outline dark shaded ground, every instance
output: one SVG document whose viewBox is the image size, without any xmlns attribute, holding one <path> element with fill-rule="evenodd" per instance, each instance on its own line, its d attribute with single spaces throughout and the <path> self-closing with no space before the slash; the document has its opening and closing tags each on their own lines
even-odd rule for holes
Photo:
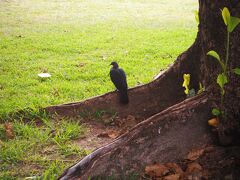
<svg viewBox="0 0 240 180">
<path fill-rule="evenodd" d="M 217 146 L 209 148 L 208 147 L 208 151 L 206 151 L 202 157 L 201 156 L 198 163 L 202 165 L 203 169 L 206 173 L 206 177 L 209 179 L 216 179 L 235 180 L 239 180 L 240 178 L 240 146 L 224 147 Z"/>
<path fill-rule="evenodd" d="M 230 146 L 226 147 L 216 145 L 219 143 L 216 136 L 215 142 L 212 144 L 206 144 L 200 149 L 193 149 L 192 152 L 189 152 L 188 157 L 183 157 L 177 162 L 168 162 L 171 163 L 176 163 L 182 171 L 181 173 L 171 170 L 163 175 L 159 176 L 149 176 L 146 172 L 142 172 L 142 174 L 133 177 L 131 178 L 138 179 L 146 179 L 169 180 L 179 180 L 177 179 L 186 180 L 214 179 L 219 180 L 223 179 L 226 180 L 240 180 L 240 146 Z M 110 121 L 106 118 L 104 121 L 104 117 L 100 120 L 93 120 L 82 122 L 88 129 L 88 133 L 86 133 L 86 137 L 75 142 L 78 145 L 86 149 L 93 150 L 100 147 L 110 143 L 116 138 L 120 135 L 126 132 L 138 123 L 134 116 L 129 116 L 125 119 L 121 119 L 116 116 L 114 120 Z"/>
</svg>

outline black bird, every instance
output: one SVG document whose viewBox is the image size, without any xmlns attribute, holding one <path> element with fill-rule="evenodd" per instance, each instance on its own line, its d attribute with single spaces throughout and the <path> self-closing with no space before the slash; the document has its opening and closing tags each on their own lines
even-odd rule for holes
<svg viewBox="0 0 240 180">
<path fill-rule="evenodd" d="M 110 76 L 111 80 L 115 86 L 118 91 L 119 91 L 120 97 L 120 102 L 124 104 L 127 104 L 129 102 L 128 93 L 128 87 L 126 79 L 126 75 L 123 69 L 119 68 L 118 64 L 116 62 L 112 62 L 110 65 L 114 66 L 110 69 Z"/>
</svg>

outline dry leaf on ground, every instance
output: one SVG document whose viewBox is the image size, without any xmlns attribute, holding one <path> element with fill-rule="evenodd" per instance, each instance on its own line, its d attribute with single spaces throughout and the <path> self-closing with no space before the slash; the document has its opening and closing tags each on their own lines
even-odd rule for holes
<svg viewBox="0 0 240 180">
<path fill-rule="evenodd" d="M 217 118 L 213 118 L 213 119 L 208 120 L 208 124 L 213 127 L 217 127 L 219 123 L 219 120 Z"/>
<path fill-rule="evenodd" d="M 114 139 L 119 136 L 119 132 L 115 131 L 109 131 L 108 134 L 109 137 Z"/>
<path fill-rule="evenodd" d="M 179 174 L 174 174 L 166 176 L 162 179 L 165 180 L 180 180 L 180 176 L 182 175 Z"/>
<path fill-rule="evenodd" d="M 198 150 L 193 150 L 189 152 L 186 159 L 189 160 L 193 161 L 197 159 L 204 153 L 204 149 L 196 149 Z"/>
<path fill-rule="evenodd" d="M 145 174 L 151 177 L 151 178 L 156 177 L 160 177 L 166 175 L 169 171 L 167 167 L 163 165 L 156 163 L 158 164 L 150 165 L 146 166 L 145 169 Z"/>
<path fill-rule="evenodd" d="M 6 136 L 8 139 L 13 139 L 15 135 L 14 134 L 12 123 L 5 123 L 4 125 Z"/>
<path fill-rule="evenodd" d="M 110 138 L 114 139 L 120 135 L 121 134 L 117 131 L 111 130 L 110 131 L 104 132 L 97 135 L 97 137 Z"/>
<path fill-rule="evenodd" d="M 187 168 L 186 173 L 189 173 L 198 172 L 202 171 L 202 167 L 199 163 L 195 162 L 191 163 L 189 163 Z"/>
<path fill-rule="evenodd" d="M 169 168 L 169 170 L 175 174 L 182 174 L 183 172 L 183 171 L 180 166 L 179 166 L 175 163 L 168 163 L 164 165 Z"/>
</svg>

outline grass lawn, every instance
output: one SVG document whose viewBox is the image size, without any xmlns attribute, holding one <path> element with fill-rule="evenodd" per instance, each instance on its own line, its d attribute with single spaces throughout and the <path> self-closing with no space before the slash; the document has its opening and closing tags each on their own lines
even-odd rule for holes
<svg viewBox="0 0 240 180">
<path fill-rule="evenodd" d="M 186 50 L 193 42 L 196 36 L 197 26 L 193 11 L 198 9 L 198 2 L 194 0 L 176 0 L 172 1 L 162 0 L 90 0 L 86 1 L 80 0 L 56 1 L 38 0 L 16 0 L 12 1 L 0 0 L 0 119 L 4 120 L 7 114 L 28 108 L 36 109 L 42 107 L 81 100 L 114 90 L 114 86 L 110 81 L 109 75 L 110 61 L 117 61 L 127 74 L 129 86 L 133 87 L 140 83 L 144 84 L 151 81 L 155 75 L 172 63 L 180 53 Z M 45 178 L 49 179 L 54 174 L 59 174 L 63 168 L 72 163 L 72 159 L 76 160 L 82 155 L 88 154 L 88 150 L 73 146 L 70 141 L 79 137 L 87 131 L 73 120 L 63 120 L 58 123 L 44 115 L 40 115 L 34 112 L 30 112 L 30 122 L 26 123 L 20 120 L 11 120 L 16 137 L 12 140 L 6 139 L 4 124 L 0 124 L 0 178 L 5 178 L 13 179 L 18 177 L 39 176 L 44 173 Z M 52 75 L 50 79 L 43 81 L 36 75 L 45 71 Z M 40 120 L 40 125 L 35 123 L 35 119 Z M 26 170 L 19 172 L 24 166 Z M 53 129 L 55 134 L 50 136 Z"/>
</svg>

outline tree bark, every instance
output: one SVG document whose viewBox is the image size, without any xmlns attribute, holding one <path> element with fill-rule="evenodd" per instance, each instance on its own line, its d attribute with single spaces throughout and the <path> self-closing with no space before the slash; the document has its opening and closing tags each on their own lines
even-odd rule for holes
<svg viewBox="0 0 240 180">
<path fill-rule="evenodd" d="M 129 132 L 121 136 L 112 143 L 98 149 L 83 159 L 78 163 L 70 168 L 62 175 L 61 179 L 87 179 L 90 177 L 98 177 L 105 178 L 109 176 L 113 176 L 118 177 L 122 175 L 127 176 L 133 173 L 139 173 L 144 171 L 144 167 L 148 164 L 152 164 L 155 162 L 163 162 L 161 163 L 171 162 L 186 156 L 190 149 L 194 147 L 198 147 L 210 142 L 211 140 L 208 128 L 206 121 L 210 115 L 208 98 L 206 94 L 201 95 L 193 98 L 171 107 L 153 116 L 147 120 L 140 123 Z M 192 134 L 188 138 L 184 137 L 188 134 Z"/>
<path fill-rule="evenodd" d="M 57 112 L 64 115 L 75 115 L 85 110 L 93 113 L 99 109 L 106 110 L 111 108 L 121 117 L 131 114 L 143 121 L 136 126 L 127 133 L 121 136 L 110 144 L 98 149 L 65 171 L 59 179 L 87 179 L 91 177 L 108 176 L 112 175 L 117 176 L 121 175 L 126 176 L 133 172 L 141 173 L 146 165 L 156 162 L 162 163 L 176 161 L 184 157 L 188 151 L 194 147 L 202 146 L 203 144 L 212 142 L 211 133 L 207 124 L 207 120 L 211 117 L 211 109 L 215 106 L 219 106 L 219 94 L 220 90 L 216 82 L 217 74 L 221 73 L 219 63 L 215 59 L 206 56 L 207 52 L 211 50 L 217 51 L 223 60 L 225 57 L 226 49 L 225 44 L 227 31 L 221 16 L 221 9 L 226 6 L 230 11 L 232 16 L 240 17 L 240 2 L 235 0 L 226 1 L 222 0 L 199 0 L 199 16 L 200 22 L 197 37 L 193 45 L 185 52 L 179 56 L 175 63 L 156 80 L 146 85 L 129 90 L 130 100 L 129 106 L 122 106 L 117 103 L 117 97 L 116 93 L 111 93 L 79 103 L 52 107 L 46 109 L 50 112 Z M 224 133 L 226 128 L 232 127 L 230 129 L 239 125 L 240 105 L 240 78 L 230 70 L 240 66 L 240 25 L 231 34 L 230 40 L 229 73 L 229 81 L 225 90 L 224 104 L 226 112 L 226 120 L 221 122 Z M 181 86 L 183 81 L 182 77 L 185 72 L 191 74 L 191 87 L 197 91 L 200 81 L 205 87 L 207 91 L 202 94 L 188 99 L 184 101 L 185 97 Z"/>
</svg>

